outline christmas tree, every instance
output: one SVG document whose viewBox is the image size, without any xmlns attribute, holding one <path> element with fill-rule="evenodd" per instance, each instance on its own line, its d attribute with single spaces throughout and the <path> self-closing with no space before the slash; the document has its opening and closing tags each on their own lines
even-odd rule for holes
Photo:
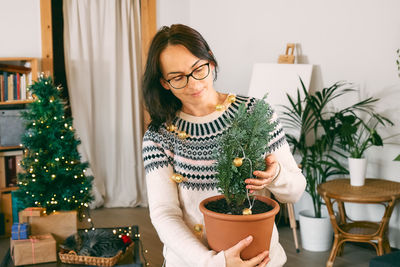
<svg viewBox="0 0 400 267">
<path fill-rule="evenodd" d="M 276 122 L 271 122 L 272 115 L 272 111 L 268 103 L 265 103 L 265 97 L 257 101 L 252 109 L 247 110 L 245 103 L 240 104 L 238 111 L 230 123 L 231 126 L 228 131 L 224 133 L 219 142 L 220 146 L 214 153 L 216 163 L 218 187 L 220 193 L 224 195 L 228 208 L 232 214 L 241 214 L 244 212 L 250 212 L 252 206 L 254 202 L 254 196 L 249 196 L 249 191 L 246 187 L 245 180 L 252 177 L 255 170 L 265 170 L 265 163 L 264 156 L 268 150 L 268 144 L 272 137 L 271 134 L 274 130 L 276 126 Z M 244 207 L 246 199 L 248 200 L 248 205 L 250 209 Z"/>
<path fill-rule="evenodd" d="M 35 101 L 29 105 L 28 111 L 22 113 L 25 123 L 26 130 L 22 138 L 22 145 L 24 149 L 24 157 L 20 163 L 25 172 L 18 175 L 18 182 L 19 188 L 16 192 L 16 196 L 22 202 L 24 207 L 42 207 L 49 211 L 64 210 L 76 210 L 87 206 L 92 199 L 91 192 L 91 182 L 93 177 L 85 175 L 85 170 L 88 166 L 87 162 L 80 162 L 80 155 L 77 148 L 81 141 L 75 137 L 75 132 L 72 125 L 72 118 L 65 116 L 64 105 L 60 96 L 61 87 L 54 86 L 51 78 L 41 75 L 36 83 L 30 86 L 29 90 L 34 97 Z"/>
</svg>

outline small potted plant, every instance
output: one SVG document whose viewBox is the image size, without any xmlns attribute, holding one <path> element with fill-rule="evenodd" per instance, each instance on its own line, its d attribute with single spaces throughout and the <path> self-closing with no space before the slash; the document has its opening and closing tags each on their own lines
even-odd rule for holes
<svg viewBox="0 0 400 267">
<path fill-rule="evenodd" d="M 272 112 L 268 104 L 263 99 L 257 101 L 253 109 L 247 110 L 244 102 L 240 105 L 236 116 L 228 123 L 232 126 L 221 136 L 219 149 L 214 152 L 216 164 L 218 187 L 222 195 L 205 199 L 200 204 L 200 211 L 203 212 L 208 242 L 211 248 L 216 251 L 228 249 L 247 236 L 252 235 L 254 239 L 250 246 L 243 250 L 240 256 L 244 259 L 249 259 L 268 249 L 272 233 L 275 215 L 279 212 L 279 206 L 277 202 L 269 198 L 251 194 L 246 188 L 245 179 L 253 177 L 253 171 L 266 169 L 264 156 L 268 150 L 268 143 L 271 138 L 270 134 L 274 129 L 276 123 L 271 123 Z"/>
<path fill-rule="evenodd" d="M 383 146 L 383 140 L 378 132 L 378 126 L 392 126 L 393 124 L 389 119 L 377 113 L 371 111 L 367 113 L 369 118 L 365 120 L 355 114 L 339 117 L 340 122 L 338 127 L 339 131 L 339 143 L 342 149 L 349 155 L 348 160 L 350 176 L 350 182 L 352 186 L 363 186 L 365 181 L 367 161 L 365 157 L 365 151 L 372 146 Z M 379 99 L 374 99 L 375 103 Z"/>
</svg>

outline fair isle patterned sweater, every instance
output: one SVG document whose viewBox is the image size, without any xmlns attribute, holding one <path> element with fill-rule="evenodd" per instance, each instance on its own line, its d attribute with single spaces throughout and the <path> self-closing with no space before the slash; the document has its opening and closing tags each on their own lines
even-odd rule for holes
<svg viewBox="0 0 400 267">
<path fill-rule="evenodd" d="M 254 106 L 256 99 L 242 96 L 236 96 L 236 101 L 230 104 L 225 100 L 226 109 L 222 111 L 217 111 L 202 117 L 197 117 L 181 112 L 177 116 L 173 123 L 180 131 L 184 131 L 190 136 L 185 139 L 181 139 L 174 133 L 167 131 L 165 123 L 157 129 L 150 127 L 145 134 L 143 141 L 143 157 L 145 169 L 151 220 L 164 246 L 164 255 L 167 267 L 225 267 L 225 259 L 223 251 L 218 253 L 208 248 L 205 233 L 203 216 L 199 210 L 199 203 L 205 198 L 219 194 L 215 177 L 214 161 L 212 157 L 212 152 L 218 145 L 218 139 L 229 127 L 227 120 L 233 117 L 242 101 L 250 109 Z M 280 173 L 267 188 L 280 202 L 295 202 L 303 193 L 305 186 L 305 179 L 293 158 L 279 122 L 269 145 L 269 152 L 275 155 L 280 165 Z M 286 261 L 286 255 L 279 243 L 277 230 L 274 225 L 270 248 L 270 261 L 268 267 L 282 266 Z M 184 181 L 178 184 L 169 178 L 175 173 L 184 176 Z M 272 120 L 278 120 L 277 115 L 273 114 Z M 268 192 L 259 192 L 264 194 Z"/>
</svg>

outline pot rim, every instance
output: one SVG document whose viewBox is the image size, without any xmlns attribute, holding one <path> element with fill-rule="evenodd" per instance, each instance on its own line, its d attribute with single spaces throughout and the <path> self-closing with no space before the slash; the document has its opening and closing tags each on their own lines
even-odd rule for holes
<svg viewBox="0 0 400 267">
<path fill-rule="evenodd" d="M 209 197 L 201 201 L 199 205 L 200 210 L 204 215 L 206 214 L 211 217 L 218 219 L 221 219 L 233 221 L 249 221 L 249 220 L 253 221 L 260 220 L 264 219 L 268 217 L 275 216 L 279 212 L 280 208 L 279 204 L 274 200 L 270 198 L 264 196 L 258 195 L 255 196 L 257 200 L 259 200 L 273 207 L 273 209 L 267 212 L 258 214 L 246 215 L 236 215 L 220 213 L 209 210 L 204 205 L 208 203 L 225 197 L 223 195 L 218 195 L 211 197 Z"/>
</svg>

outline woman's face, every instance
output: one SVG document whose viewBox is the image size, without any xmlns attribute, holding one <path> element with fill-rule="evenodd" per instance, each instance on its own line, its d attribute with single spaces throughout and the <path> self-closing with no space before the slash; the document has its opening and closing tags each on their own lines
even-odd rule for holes
<svg viewBox="0 0 400 267">
<path fill-rule="evenodd" d="M 203 69 L 201 68 L 207 68 L 207 66 L 200 67 L 209 62 L 206 60 L 200 59 L 195 56 L 187 49 L 181 45 L 169 45 L 164 49 L 160 55 L 160 61 L 163 78 L 160 79 L 161 84 L 166 90 L 170 90 L 179 99 L 180 99 L 183 105 L 190 105 L 197 104 L 204 101 L 209 101 L 211 97 L 215 92 L 213 88 L 213 77 L 212 72 L 215 68 L 210 62 L 209 66 L 210 70 L 208 76 L 201 80 L 197 80 L 190 76 L 187 85 L 180 89 L 176 89 L 169 84 L 166 80 L 174 79 L 178 80 L 183 79 L 183 80 L 188 79 L 184 75 L 190 74 L 194 71 L 193 75 L 195 75 Z"/>
</svg>

